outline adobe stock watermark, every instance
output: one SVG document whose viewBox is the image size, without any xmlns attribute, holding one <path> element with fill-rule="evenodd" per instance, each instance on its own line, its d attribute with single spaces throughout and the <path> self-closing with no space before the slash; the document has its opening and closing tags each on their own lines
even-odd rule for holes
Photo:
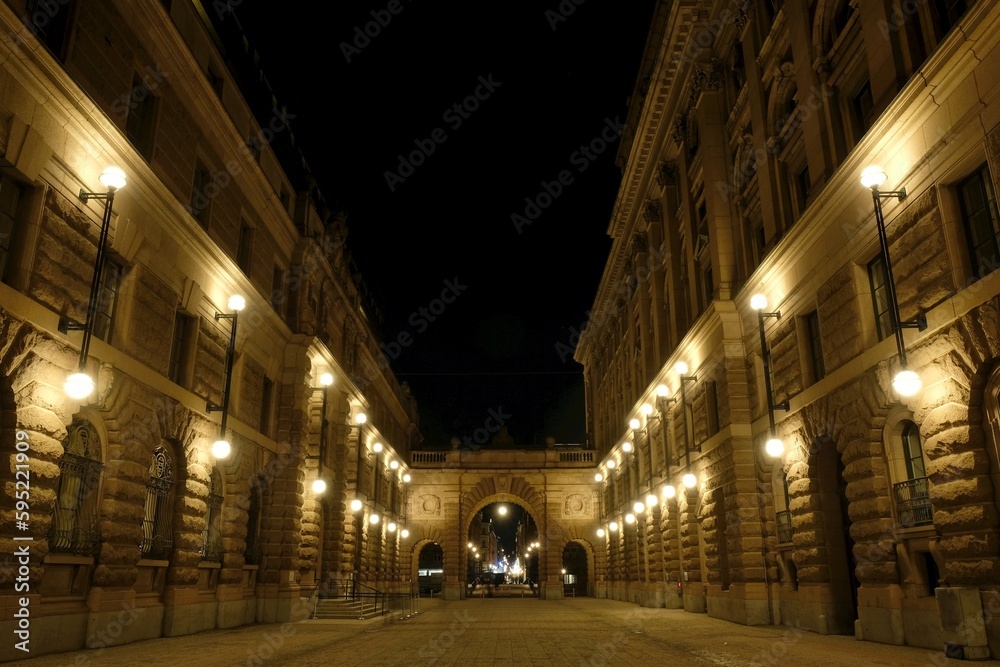
<svg viewBox="0 0 1000 667">
<path fill-rule="evenodd" d="M 433 664 L 453 646 L 458 638 L 462 636 L 471 624 L 477 620 L 466 610 L 461 615 L 457 612 L 453 612 L 453 620 L 447 629 L 440 632 L 437 637 L 428 641 L 426 645 L 417 650 L 419 657 L 425 659 L 429 664 Z"/>
<path fill-rule="evenodd" d="M 545 11 L 545 17 L 552 31 L 554 31 L 573 14 L 579 6 L 583 5 L 586 0 L 562 0 L 555 10 L 550 9 Z"/>
<path fill-rule="evenodd" d="M 390 0 L 384 9 L 372 10 L 368 13 L 373 19 L 362 24 L 354 25 L 351 42 L 341 41 L 339 47 L 347 63 L 351 63 L 353 57 L 359 54 L 392 23 L 394 17 L 402 13 L 406 6 L 400 0 Z"/>
<path fill-rule="evenodd" d="M 407 321 L 414 329 L 417 334 L 425 332 L 444 312 L 468 287 L 459 282 L 458 276 L 452 279 L 446 279 L 439 296 L 411 313 Z M 398 332 L 395 338 L 386 343 L 380 345 L 382 352 L 377 363 L 384 370 L 401 355 L 403 350 L 411 345 L 414 341 L 413 336 L 408 329 Z"/>
<path fill-rule="evenodd" d="M 560 171 L 552 181 L 541 181 L 540 190 L 534 197 L 525 197 L 525 206 L 522 212 L 510 214 L 511 221 L 517 233 L 522 234 L 523 228 L 530 225 L 539 218 L 542 212 L 554 203 L 562 194 L 568 186 L 575 182 L 574 172 L 567 168 Z M 585 172 L 595 160 L 607 150 L 622 134 L 626 125 L 620 121 L 620 116 L 605 119 L 605 126 L 598 135 L 572 152 L 569 157 L 569 162 L 578 174 Z"/>
<path fill-rule="evenodd" d="M 396 188 L 414 174 L 417 168 L 424 164 L 430 156 L 434 154 L 438 146 L 450 138 L 444 127 L 437 127 L 429 133 L 427 138 L 413 140 L 414 149 L 405 154 L 397 154 L 397 164 L 395 170 L 385 170 L 384 177 L 390 192 L 395 192 Z M 492 73 L 485 76 L 480 75 L 477 80 L 478 84 L 471 94 L 445 109 L 441 117 L 443 122 L 453 131 L 457 131 L 472 114 L 479 109 L 481 103 L 489 99 L 503 83 L 494 79 Z"/>
</svg>

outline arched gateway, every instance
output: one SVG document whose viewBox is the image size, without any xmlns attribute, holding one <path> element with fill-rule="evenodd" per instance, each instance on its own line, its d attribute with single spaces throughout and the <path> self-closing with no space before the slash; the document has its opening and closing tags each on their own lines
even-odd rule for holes
<svg viewBox="0 0 1000 667">
<path fill-rule="evenodd" d="M 565 457 L 566 452 L 550 449 L 541 451 L 442 452 L 434 461 L 414 462 L 413 481 L 408 491 L 406 516 L 412 544 L 438 542 L 446 555 L 443 562 L 443 596 L 447 599 L 460 599 L 466 596 L 472 556 L 468 536 L 474 518 L 485 508 L 495 503 L 517 505 L 530 517 L 537 532 L 539 596 L 544 599 L 559 599 L 564 596 L 563 553 L 567 543 L 591 544 L 598 528 L 598 498 L 593 482 L 593 465 L 589 451 L 575 451 L 573 457 Z M 591 554 L 589 587 L 594 588 L 593 572 L 602 570 Z M 409 551 L 410 562 L 402 565 L 413 572 L 418 551 Z"/>
</svg>

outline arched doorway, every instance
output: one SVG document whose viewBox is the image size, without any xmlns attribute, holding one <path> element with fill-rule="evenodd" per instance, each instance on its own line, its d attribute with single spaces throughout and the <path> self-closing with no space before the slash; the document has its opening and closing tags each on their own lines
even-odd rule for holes
<svg viewBox="0 0 1000 667">
<path fill-rule="evenodd" d="M 842 458 L 834 441 L 826 437 L 817 441 L 814 446 L 819 448 L 817 459 L 820 504 L 825 532 L 831 591 L 834 597 L 834 616 L 827 619 L 829 631 L 834 634 L 854 634 L 854 622 L 857 618 L 857 597 L 860 584 L 856 576 L 857 561 L 853 552 L 854 543 L 850 533 L 851 521 L 848 514 L 849 502 Z"/>
<path fill-rule="evenodd" d="M 540 584 L 545 573 L 545 552 L 548 546 L 544 544 L 544 534 L 528 504 L 508 497 L 489 497 L 478 503 L 468 517 L 468 529 L 463 533 L 460 545 L 465 554 L 463 571 L 466 595 L 487 597 L 500 596 L 539 596 Z M 550 548 L 559 548 L 554 543 Z"/>
<path fill-rule="evenodd" d="M 414 565 L 414 579 L 417 583 L 417 591 L 420 596 L 432 596 L 440 595 L 443 589 L 444 575 L 444 555 L 442 547 L 437 542 L 425 541 L 414 546 L 414 557 L 412 561 Z"/>
<path fill-rule="evenodd" d="M 564 546 L 562 557 L 562 575 L 564 587 L 564 595 L 570 597 L 593 596 L 594 562 L 591 548 L 578 541 L 571 541 Z"/>
</svg>

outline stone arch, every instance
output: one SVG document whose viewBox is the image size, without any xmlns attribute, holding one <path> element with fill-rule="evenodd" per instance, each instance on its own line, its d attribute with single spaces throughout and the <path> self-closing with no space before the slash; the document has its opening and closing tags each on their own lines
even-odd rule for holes
<svg viewBox="0 0 1000 667">
<path fill-rule="evenodd" d="M 790 116 L 789 105 L 793 103 L 797 92 L 797 87 L 794 64 L 790 60 L 779 65 L 768 101 L 767 114 L 767 134 L 769 138 L 780 135 Z"/>
<path fill-rule="evenodd" d="M 592 597 L 596 596 L 597 574 L 606 570 L 606 553 L 603 543 L 599 548 L 594 545 L 592 534 L 587 534 L 582 526 L 573 526 L 568 528 L 565 534 L 565 541 L 560 545 L 553 544 L 553 549 L 557 550 L 561 558 L 567 546 L 571 544 L 579 544 L 587 554 L 587 595 Z"/>
<path fill-rule="evenodd" d="M 814 10 L 812 40 L 814 59 L 824 57 L 830 52 L 839 34 L 832 34 L 837 15 L 855 0 L 819 0 Z"/>
<path fill-rule="evenodd" d="M 935 527 L 940 537 L 936 550 L 944 562 L 941 580 L 950 586 L 982 586 L 1000 582 L 1000 554 L 997 542 L 998 524 L 997 492 L 992 481 L 984 418 L 989 414 L 987 389 L 994 385 L 994 369 L 1000 354 L 1000 342 L 994 334 L 1000 327 L 997 300 L 995 299 L 962 316 L 937 335 L 922 340 L 911 348 L 911 364 L 924 381 L 924 388 L 911 402 L 926 456 Z"/>
<path fill-rule="evenodd" d="M 448 542 L 445 532 L 440 527 L 432 525 L 422 525 L 413 528 L 409 538 L 410 544 L 409 548 L 400 550 L 401 570 L 408 573 L 409 583 L 411 591 L 418 590 L 418 575 L 419 555 L 424 546 L 435 543 L 442 547 L 445 568 L 449 567 L 449 554 L 446 546 Z M 455 554 L 451 554 L 451 560 L 455 559 Z"/>
</svg>

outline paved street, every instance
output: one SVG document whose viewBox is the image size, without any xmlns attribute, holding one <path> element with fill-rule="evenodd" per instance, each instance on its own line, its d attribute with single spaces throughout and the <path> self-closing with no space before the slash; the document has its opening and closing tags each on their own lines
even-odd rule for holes
<svg viewBox="0 0 1000 667">
<path fill-rule="evenodd" d="M 175 638 L 151 640 L 120 647 L 33 658 L 17 664 L 44 667 L 67 665 L 92 667 L 129 665 L 250 666 L 277 665 L 294 667 L 313 665 L 359 666 L 420 665 L 453 665 L 465 667 L 489 665 L 614 665 L 649 667 L 656 664 L 698 666 L 807 665 L 811 667 L 831 667 L 868 665 L 916 667 L 969 664 L 923 650 L 859 642 L 850 637 L 826 637 L 782 627 L 752 628 L 675 610 L 643 609 L 627 603 L 581 598 L 548 603 L 534 599 L 494 599 L 453 602 L 421 600 L 421 612 L 410 619 L 388 623 L 381 621 L 306 621 L 291 625 L 253 626 Z M 1000 661 L 988 661 L 975 664 L 998 666 Z"/>
</svg>

